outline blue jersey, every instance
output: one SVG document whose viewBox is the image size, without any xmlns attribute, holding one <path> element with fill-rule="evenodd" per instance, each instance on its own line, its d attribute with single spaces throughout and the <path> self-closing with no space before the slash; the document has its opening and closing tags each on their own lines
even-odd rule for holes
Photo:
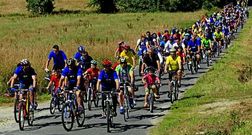
<svg viewBox="0 0 252 135">
<path fill-rule="evenodd" d="M 28 88 L 30 84 L 31 86 L 33 82 L 32 77 L 34 75 L 36 75 L 35 71 L 32 67 L 28 67 L 25 71 L 22 66 L 19 66 L 15 69 L 14 74 L 18 75 L 17 76 L 19 81 L 19 83 L 26 85 Z"/>
<path fill-rule="evenodd" d="M 74 60 L 75 58 L 78 63 L 81 59 L 81 55 L 82 56 L 80 52 L 77 52 L 74 56 Z"/>
<path fill-rule="evenodd" d="M 118 79 L 118 75 L 117 75 L 116 71 L 115 71 L 111 69 L 109 72 L 105 72 L 105 70 L 102 70 L 99 75 L 98 80 L 102 81 L 101 82 L 102 89 L 109 90 L 111 90 L 111 88 L 115 88 L 115 80 Z"/>
<path fill-rule="evenodd" d="M 196 41 L 196 45 L 199 46 L 201 46 L 201 38 L 199 37 L 197 37 Z"/>
<path fill-rule="evenodd" d="M 188 43 L 188 45 L 191 51 L 193 52 L 197 52 L 198 50 L 198 46 L 195 41 L 190 40 Z"/>
<path fill-rule="evenodd" d="M 48 58 L 50 61 L 53 57 L 54 62 L 54 66 L 60 67 L 64 67 L 65 65 L 65 60 L 67 60 L 67 58 L 65 54 L 62 50 L 59 50 L 58 54 L 57 54 L 53 51 L 50 52 Z"/>
<path fill-rule="evenodd" d="M 82 76 L 82 72 L 83 73 L 81 68 L 77 67 L 74 69 L 70 69 L 69 67 L 65 67 L 62 72 L 62 76 L 65 77 L 67 77 L 69 82 L 69 84 L 73 85 L 74 83 L 74 86 L 77 82 L 77 78 L 78 76 Z"/>
</svg>

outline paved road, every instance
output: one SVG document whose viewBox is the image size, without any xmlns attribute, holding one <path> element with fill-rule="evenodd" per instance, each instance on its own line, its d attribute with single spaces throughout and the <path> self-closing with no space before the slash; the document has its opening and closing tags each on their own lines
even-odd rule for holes
<svg viewBox="0 0 252 135">
<path fill-rule="evenodd" d="M 35 119 L 34 126 L 30 127 L 26 126 L 24 131 L 19 131 L 18 124 L 14 123 L 7 124 L 7 126 L 1 127 L 1 131 L 0 134 L 15 135 L 15 134 L 24 135 L 30 134 L 35 135 L 48 135 L 71 134 L 80 135 L 85 134 L 92 135 L 103 134 L 103 135 L 107 134 L 106 129 L 106 119 L 101 119 L 101 107 L 95 108 L 91 111 L 86 110 L 87 118 L 83 127 L 78 127 L 75 123 L 73 130 L 67 133 L 62 127 L 60 113 L 56 113 L 54 116 L 49 113 L 49 103 L 45 103 L 42 108 L 39 108 L 35 115 Z M 115 127 L 116 128 L 112 128 L 112 134 L 128 135 L 131 134 L 143 135 L 147 134 L 148 130 L 159 122 L 165 114 L 169 113 L 169 108 L 170 110 L 171 104 L 167 96 L 167 88 L 168 90 L 167 81 L 168 77 L 164 74 L 162 81 L 162 86 L 160 90 L 161 98 L 155 102 L 155 109 L 153 114 L 143 108 L 144 94 L 144 90 L 142 85 L 140 81 L 140 77 L 138 76 L 136 77 L 137 83 L 135 83 L 139 86 L 139 90 L 140 91 L 136 92 L 136 96 L 137 106 L 130 113 L 130 118 L 127 123 L 123 121 L 123 115 L 118 114 L 118 116 L 114 119 Z M 184 91 L 194 85 L 195 83 L 202 74 L 206 72 L 210 68 L 207 68 L 204 61 L 202 65 L 201 63 L 201 68 L 197 74 L 192 75 L 186 71 L 186 75 L 182 81 L 182 86 L 180 89 L 181 93 L 179 96 L 180 100 L 183 100 L 182 96 Z M 12 109 L 8 109 L 6 113 L 12 113 Z"/>
</svg>

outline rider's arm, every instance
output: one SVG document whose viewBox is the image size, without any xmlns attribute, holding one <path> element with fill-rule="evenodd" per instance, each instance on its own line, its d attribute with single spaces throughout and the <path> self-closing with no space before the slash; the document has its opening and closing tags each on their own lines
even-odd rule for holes
<svg viewBox="0 0 252 135">
<path fill-rule="evenodd" d="M 17 74 L 14 74 L 12 77 L 10 84 L 11 89 L 14 85 L 14 83 L 17 77 Z"/>
<path fill-rule="evenodd" d="M 48 68 L 51 58 L 53 58 L 53 52 L 51 51 L 48 56 L 48 58 L 46 62 L 45 69 L 46 70 L 48 70 Z"/>
<path fill-rule="evenodd" d="M 164 72 L 167 73 L 167 70 L 169 66 L 169 56 L 166 60 L 165 65 Z"/>
<path fill-rule="evenodd" d="M 98 79 L 97 84 L 96 88 L 97 87 L 96 89 L 99 91 L 99 90 L 102 91 L 100 89 L 101 81 L 102 80 Z"/>
<path fill-rule="evenodd" d="M 158 73 L 160 70 L 161 66 L 160 65 L 160 61 L 159 60 L 155 61 L 157 62 L 157 67 Z"/>
<path fill-rule="evenodd" d="M 133 62 L 132 68 L 134 69 L 136 65 L 136 59 L 135 54 L 132 58 Z"/>
<path fill-rule="evenodd" d="M 33 84 L 32 87 L 35 88 L 36 86 L 36 75 L 32 75 Z"/>
<path fill-rule="evenodd" d="M 147 64 L 143 63 L 141 69 L 141 73 L 144 73 L 144 68 L 145 70 L 146 65 Z M 139 68 L 140 68 L 140 67 L 139 66 Z"/>
</svg>

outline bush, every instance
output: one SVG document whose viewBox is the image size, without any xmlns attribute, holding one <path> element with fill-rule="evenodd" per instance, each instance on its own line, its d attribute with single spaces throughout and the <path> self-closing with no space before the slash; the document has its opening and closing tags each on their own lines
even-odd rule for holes
<svg viewBox="0 0 252 135">
<path fill-rule="evenodd" d="M 26 0 L 27 4 L 27 7 L 28 11 L 33 12 L 31 13 L 41 14 L 52 13 L 52 12 L 54 8 L 54 0 Z"/>
<path fill-rule="evenodd" d="M 208 1 L 204 1 L 202 7 L 202 8 L 206 10 L 210 10 L 214 7 L 213 3 L 207 0 Z"/>
</svg>

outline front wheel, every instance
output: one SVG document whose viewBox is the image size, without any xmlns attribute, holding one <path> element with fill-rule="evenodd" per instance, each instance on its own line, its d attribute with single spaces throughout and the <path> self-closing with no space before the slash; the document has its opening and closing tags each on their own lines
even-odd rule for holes
<svg viewBox="0 0 252 135">
<path fill-rule="evenodd" d="M 18 118 L 19 108 L 19 104 L 18 99 L 15 99 L 14 106 L 14 118 L 17 124 L 19 121 L 19 116 Z"/>
<path fill-rule="evenodd" d="M 174 99 L 177 100 L 178 100 L 179 93 L 178 88 L 178 83 L 176 81 L 174 88 Z"/>
<path fill-rule="evenodd" d="M 85 110 L 83 104 L 82 107 L 83 109 L 82 110 L 78 110 L 76 117 L 77 123 L 79 127 L 82 127 L 84 125 L 85 117 Z"/>
<path fill-rule="evenodd" d="M 19 106 L 19 113 L 18 118 L 19 116 L 18 120 L 19 118 L 19 128 L 20 130 L 24 130 L 25 116 L 26 118 L 25 114 L 26 116 L 25 111 L 25 107 L 24 103 L 20 103 Z"/>
<path fill-rule="evenodd" d="M 149 108 L 151 113 L 153 113 L 154 103 L 154 96 L 153 91 L 150 95 L 149 104 L 150 108 Z"/>
<path fill-rule="evenodd" d="M 106 102 L 106 112 L 107 126 L 107 132 L 110 132 L 111 121 L 110 110 L 110 106 L 109 102 Z"/>
<path fill-rule="evenodd" d="M 69 104 L 65 104 L 62 109 L 62 121 L 63 127 L 66 131 L 70 131 L 73 127 L 74 119 L 74 114 L 72 109 L 71 108 Z"/>
<path fill-rule="evenodd" d="M 55 98 L 51 98 L 50 105 L 50 113 L 53 114 L 55 113 L 56 105 Z"/>
</svg>

